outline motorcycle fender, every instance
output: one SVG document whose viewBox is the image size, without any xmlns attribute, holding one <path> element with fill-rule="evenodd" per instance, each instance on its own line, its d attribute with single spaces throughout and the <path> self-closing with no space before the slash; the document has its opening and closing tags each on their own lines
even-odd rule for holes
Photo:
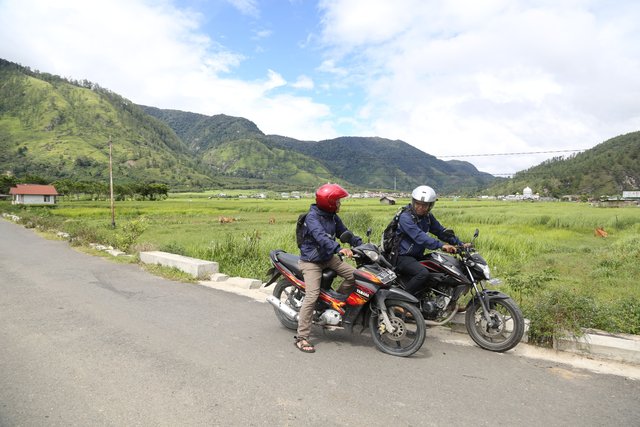
<svg viewBox="0 0 640 427">
<path fill-rule="evenodd" d="M 418 304 L 419 302 L 417 298 L 403 290 L 398 288 L 393 287 L 388 289 L 381 289 L 376 293 L 376 297 L 380 299 L 384 303 L 387 299 L 398 300 L 408 302 L 414 304 Z"/>
<path fill-rule="evenodd" d="M 266 284 L 265 283 L 264 287 L 268 287 L 269 286 L 277 280 L 281 275 L 281 273 L 277 268 L 273 267 L 268 271 L 268 275 L 270 275 L 270 277 Z"/>
<path fill-rule="evenodd" d="M 510 298 L 509 296 L 499 291 L 493 290 L 484 290 L 482 293 L 483 297 L 487 303 L 495 299 L 506 299 Z M 480 298 L 477 294 L 470 303 L 476 302 Z"/>
</svg>

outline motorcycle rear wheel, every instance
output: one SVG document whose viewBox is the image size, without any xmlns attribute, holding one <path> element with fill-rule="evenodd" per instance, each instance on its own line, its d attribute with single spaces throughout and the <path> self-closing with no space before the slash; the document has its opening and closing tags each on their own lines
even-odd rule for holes
<svg viewBox="0 0 640 427">
<path fill-rule="evenodd" d="M 403 301 L 393 300 L 387 300 L 385 303 L 388 315 L 392 324 L 397 330 L 390 334 L 386 329 L 382 317 L 378 311 L 374 309 L 369 318 L 369 325 L 373 340 L 377 348 L 382 352 L 396 356 L 405 357 L 410 356 L 420 349 L 424 342 L 426 334 L 426 328 L 423 316 L 419 309 L 414 305 Z"/>
<path fill-rule="evenodd" d="M 302 302 L 302 298 L 299 300 L 295 298 L 296 295 L 302 292 L 288 281 L 284 279 L 280 279 L 277 283 L 275 287 L 272 295 L 279 299 L 283 303 L 297 312 L 299 312 Z M 292 330 L 297 330 L 298 326 L 298 322 L 291 319 L 279 310 L 278 308 L 274 307 L 274 309 L 276 316 L 283 326 Z"/>
<path fill-rule="evenodd" d="M 490 328 L 485 318 L 482 305 L 476 300 L 467 310 L 465 317 L 465 324 L 468 332 L 473 341 L 482 348 L 496 352 L 503 352 L 511 349 L 519 343 L 524 333 L 524 318 L 521 311 L 515 302 L 510 298 L 504 299 L 492 299 L 489 303 L 490 317 L 495 321 L 495 325 Z"/>
</svg>

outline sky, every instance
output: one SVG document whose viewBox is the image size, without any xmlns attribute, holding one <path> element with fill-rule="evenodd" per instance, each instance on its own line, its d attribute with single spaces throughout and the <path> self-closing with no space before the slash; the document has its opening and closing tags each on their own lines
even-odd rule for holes
<svg viewBox="0 0 640 427">
<path fill-rule="evenodd" d="M 76 80 L 89 80 L 138 104 L 210 115 L 221 114 L 244 117 L 254 122 L 265 133 L 316 141 L 343 136 L 374 136 L 404 141 L 443 160 L 457 159 L 472 162 L 479 170 L 504 177 L 550 158 L 574 154 L 622 134 L 640 130 L 640 2 L 633 0 L 322 0 L 0 0 L 0 58 L 37 70 Z"/>
</svg>

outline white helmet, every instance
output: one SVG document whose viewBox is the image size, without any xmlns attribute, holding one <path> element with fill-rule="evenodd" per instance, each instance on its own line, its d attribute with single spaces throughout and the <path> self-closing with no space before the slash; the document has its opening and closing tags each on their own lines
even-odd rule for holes
<svg viewBox="0 0 640 427">
<path fill-rule="evenodd" d="M 412 201 L 411 205 L 415 213 L 421 216 L 429 213 L 435 204 L 437 197 L 436 193 L 431 187 L 427 186 L 419 186 L 412 191 Z M 420 213 L 416 212 L 416 202 L 417 202 L 426 207 L 426 211 Z"/>
<path fill-rule="evenodd" d="M 418 201 L 428 203 L 433 202 L 434 204 L 437 199 L 437 196 L 434 190 L 428 186 L 424 185 L 415 188 L 412 192 L 412 199 Z"/>
</svg>

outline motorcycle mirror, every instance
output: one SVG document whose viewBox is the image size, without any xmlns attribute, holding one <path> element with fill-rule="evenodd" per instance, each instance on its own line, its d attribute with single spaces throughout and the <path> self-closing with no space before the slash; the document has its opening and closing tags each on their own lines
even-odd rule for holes
<svg viewBox="0 0 640 427">
<path fill-rule="evenodd" d="M 367 239 L 369 243 L 371 242 L 370 237 L 372 233 L 372 229 L 373 228 L 369 227 L 366 232 Z"/>
<path fill-rule="evenodd" d="M 353 237 L 353 233 L 350 231 L 345 231 L 339 238 L 342 243 L 349 243 Z"/>
<path fill-rule="evenodd" d="M 474 239 L 478 237 L 479 233 L 479 229 L 476 228 L 476 229 L 473 236 L 474 238 Z"/>
</svg>

